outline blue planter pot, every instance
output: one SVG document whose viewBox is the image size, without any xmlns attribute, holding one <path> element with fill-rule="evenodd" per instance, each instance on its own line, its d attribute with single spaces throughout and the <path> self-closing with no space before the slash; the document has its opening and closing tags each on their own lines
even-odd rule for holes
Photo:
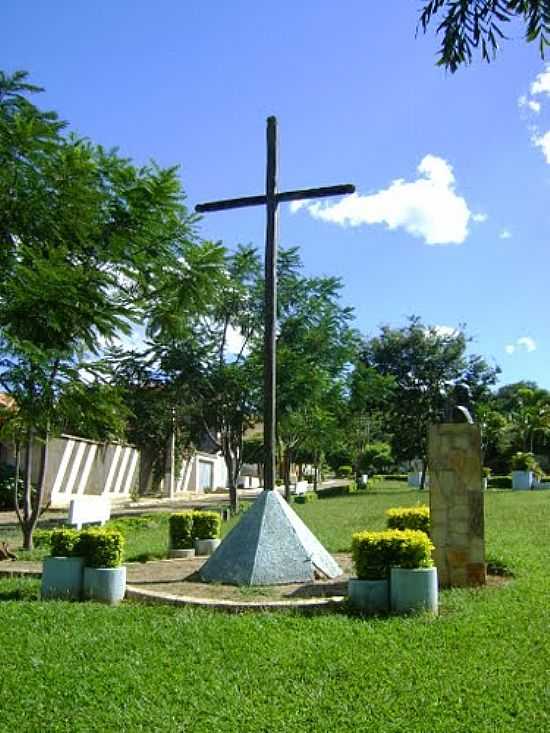
<svg viewBox="0 0 550 733">
<path fill-rule="evenodd" d="M 350 604 L 357 609 L 372 614 L 387 613 L 389 609 L 389 584 L 388 580 L 365 580 L 354 578 L 350 578 L 348 582 L 348 593 Z"/>
<path fill-rule="evenodd" d="M 421 611 L 427 611 L 437 614 L 438 610 L 438 590 L 437 571 L 436 567 L 407 569 L 395 567 L 391 569 L 390 582 L 390 604 L 392 612 L 399 613 L 407 613 Z"/>
<path fill-rule="evenodd" d="M 515 490 L 530 490 L 533 485 L 534 476 L 533 472 L 529 471 L 512 471 L 512 488 Z"/>
<path fill-rule="evenodd" d="M 43 567 L 41 585 L 41 595 L 42 599 L 51 599 L 80 600 L 82 594 L 84 559 L 80 557 L 45 557 L 43 561 Z"/>
<path fill-rule="evenodd" d="M 83 590 L 84 598 L 114 605 L 120 602 L 124 597 L 126 589 L 126 566 L 111 568 L 98 568 L 84 567 L 84 573 Z"/>
</svg>

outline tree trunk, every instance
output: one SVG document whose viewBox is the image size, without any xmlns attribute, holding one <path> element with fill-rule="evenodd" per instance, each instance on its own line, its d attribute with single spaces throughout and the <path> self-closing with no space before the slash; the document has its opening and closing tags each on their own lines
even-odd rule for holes
<svg viewBox="0 0 550 733">
<path fill-rule="evenodd" d="M 318 483 L 318 467 L 317 463 L 314 463 L 313 468 L 314 468 L 313 477 L 313 485 L 314 491 L 317 491 Z"/>
<path fill-rule="evenodd" d="M 290 463 L 291 453 L 288 447 L 284 449 L 283 459 L 284 475 L 284 480 L 285 486 L 284 493 L 285 499 L 289 504 L 291 500 L 290 487 Z"/>
</svg>

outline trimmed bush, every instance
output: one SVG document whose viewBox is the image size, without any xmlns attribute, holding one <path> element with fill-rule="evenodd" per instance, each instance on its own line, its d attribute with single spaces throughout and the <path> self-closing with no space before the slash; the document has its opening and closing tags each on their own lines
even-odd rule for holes
<svg viewBox="0 0 550 733">
<path fill-rule="evenodd" d="M 390 567 L 415 568 L 432 566 L 431 552 L 434 548 L 429 538 L 424 532 L 416 530 L 387 530 L 378 532 L 365 531 L 352 534 L 352 555 L 357 577 L 366 580 L 379 580 L 389 578 Z"/>
<path fill-rule="evenodd" d="M 387 519 L 387 525 L 388 529 L 407 530 L 419 530 L 428 534 L 430 527 L 430 514 L 429 507 L 425 505 L 420 505 L 413 507 L 404 507 L 390 508 L 385 512 Z"/>
<path fill-rule="evenodd" d="M 122 562 L 124 545 L 124 537 L 120 531 L 97 528 L 81 530 L 78 543 L 78 554 L 84 555 L 86 567 L 107 568 L 112 568 L 120 566 Z"/>
<path fill-rule="evenodd" d="M 353 474 L 353 470 L 352 466 L 348 465 L 343 465 L 339 467 L 338 466 L 337 473 L 336 471 L 338 477 L 345 478 L 351 478 Z"/>
<path fill-rule="evenodd" d="M 318 500 L 318 495 L 314 492 L 308 492 L 304 494 L 298 495 L 294 498 L 294 503 L 299 504 L 306 504 Z"/>
<path fill-rule="evenodd" d="M 542 474 L 540 467 L 537 462 L 533 453 L 527 452 L 518 452 L 511 457 L 511 470 L 516 471 L 531 471 L 535 473 Z"/>
<path fill-rule="evenodd" d="M 488 488 L 512 489 L 512 481 L 511 476 L 490 476 L 488 479 Z"/>
<path fill-rule="evenodd" d="M 357 487 L 355 482 L 350 482 L 349 484 L 340 486 L 334 486 L 323 489 L 319 489 L 316 493 L 319 498 L 326 498 L 349 495 L 357 492 Z"/>
<path fill-rule="evenodd" d="M 170 547 L 173 549 L 187 549 L 193 547 L 193 532 L 194 512 L 190 511 L 171 514 L 169 518 L 169 527 Z"/>
<path fill-rule="evenodd" d="M 49 540 L 51 556 L 56 557 L 68 557 L 80 555 L 80 547 L 79 532 L 75 530 L 67 528 L 59 528 L 51 531 Z"/>
<path fill-rule="evenodd" d="M 195 511 L 193 514 L 193 527 L 192 531 L 194 539 L 216 539 L 220 537 L 221 523 L 221 518 L 218 513 L 210 511 Z"/>
<path fill-rule="evenodd" d="M 51 537 L 53 530 L 36 529 L 33 533 L 33 543 L 35 548 L 46 547 L 50 546 L 51 542 Z"/>
</svg>

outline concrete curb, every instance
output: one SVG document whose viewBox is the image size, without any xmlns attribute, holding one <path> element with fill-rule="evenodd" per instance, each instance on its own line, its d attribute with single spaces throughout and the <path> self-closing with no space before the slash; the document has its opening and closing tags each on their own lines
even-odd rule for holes
<svg viewBox="0 0 550 733">
<path fill-rule="evenodd" d="M 0 568 L 0 578 L 22 578 L 20 577 L 34 578 L 38 579 L 42 577 L 42 572 L 35 570 L 19 568 L 10 569 L 6 568 Z"/>
<path fill-rule="evenodd" d="M 277 611 L 282 612 L 296 611 L 302 613 L 315 613 L 332 612 L 340 609 L 344 605 L 345 596 L 336 596 L 323 598 L 307 599 L 299 601 L 272 601 L 242 602 L 238 601 L 209 599 L 186 596 L 181 596 L 153 591 L 148 591 L 128 585 L 126 591 L 126 598 L 147 603 L 180 606 L 189 606 L 232 613 L 268 611 Z"/>
</svg>

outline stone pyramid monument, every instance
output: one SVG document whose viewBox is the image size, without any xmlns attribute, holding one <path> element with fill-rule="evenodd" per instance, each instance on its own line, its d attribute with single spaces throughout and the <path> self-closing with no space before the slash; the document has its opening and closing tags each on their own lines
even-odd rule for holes
<svg viewBox="0 0 550 733">
<path fill-rule="evenodd" d="M 271 585 L 313 581 L 317 576 L 333 578 L 342 574 L 340 567 L 279 493 L 274 491 L 263 491 L 241 520 L 226 537 L 215 552 L 202 567 L 199 574 L 204 581 L 241 585 Z"/>
</svg>

